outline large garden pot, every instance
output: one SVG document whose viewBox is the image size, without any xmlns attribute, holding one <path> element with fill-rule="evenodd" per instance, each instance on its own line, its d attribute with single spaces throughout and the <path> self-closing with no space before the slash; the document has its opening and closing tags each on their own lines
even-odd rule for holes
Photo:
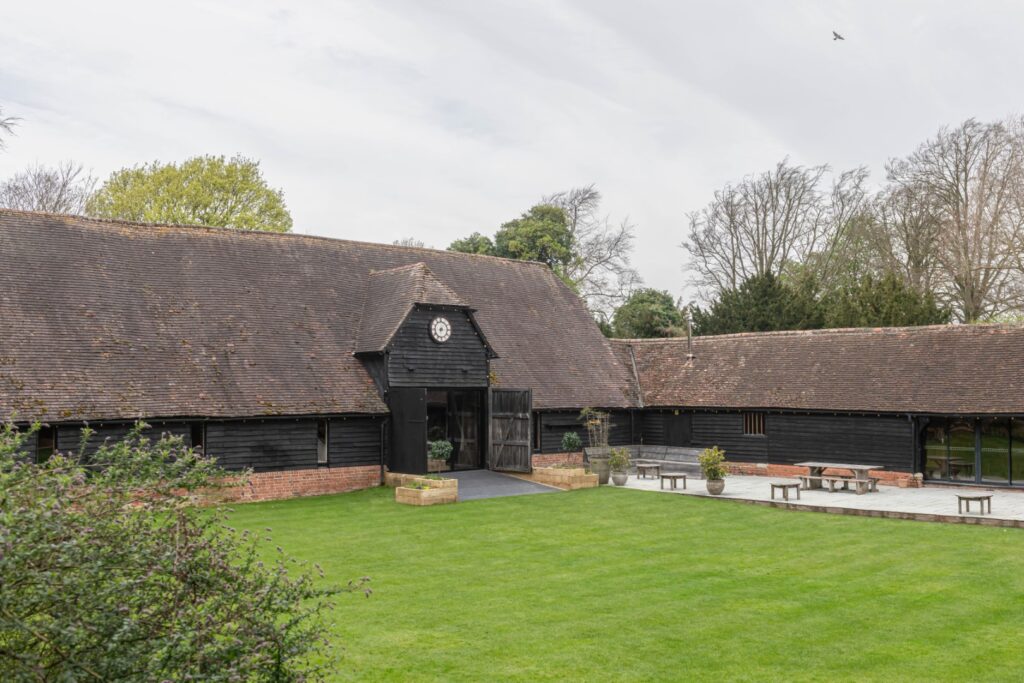
<svg viewBox="0 0 1024 683">
<path fill-rule="evenodd" d="M 623 486 L 627 483 L 628 479 L 628 472 L 614 471 L 616 472 L 611 472 L 611 479 L 615 486 Z"/>
<path fill-rule="evenodd" d="M 710 479 L 705 481 L 708 492 L 712 495 L 719 495 L 723 492 L 725 484 L 724 479 Z"/>
<path fill-rule="evenodd" d="M 609 456 L 588 455 L 591 471 L 598 475 L 598 481 L 600 485 L 608 485 L 610 471 Z"/>
</svg>

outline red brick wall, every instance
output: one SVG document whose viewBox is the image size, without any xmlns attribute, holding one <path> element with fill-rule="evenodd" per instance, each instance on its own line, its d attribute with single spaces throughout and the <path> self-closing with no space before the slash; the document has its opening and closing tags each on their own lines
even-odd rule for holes
<svg viewBox="0 0 1024 683">
<path fill-rule="evenodd" d="M 239 485 L 219 490 L 207 497 L 209 502 L 246 502 L 272 500 L 304 496 L 322 495 L 352 491 L 381 485 L 379 466 L 315 468 L 285 471 L 252 473 L 245 481 L 235 482 Z"/>
<path fill-rule="evenodd" d="M 533 467 L 547 467 L 557 465 L 583 465 L 583 454 L 580 452 L 569 453 L 565 452 L 562 453 L 538 454 L 532 454 L 532 463 Z"/>
<path fill-rule="evenodd" d="M 729 473 L 745 475 L 780 477 L 792 477 L 808 474 L 809 468 L 791 465 L 732 462 L 726 462 Z M 912 473 L 882 470 L 869 472 L 869 476 L 878 478 L 880 484 L 912 486 L 916 483 L 913 477 Z M 850 472 L 838 468 L 834 470 L 826 470 L 830 473 L 851 475 Z M 902 479 L 905 483 L 901 484 Z"/>
</svg>

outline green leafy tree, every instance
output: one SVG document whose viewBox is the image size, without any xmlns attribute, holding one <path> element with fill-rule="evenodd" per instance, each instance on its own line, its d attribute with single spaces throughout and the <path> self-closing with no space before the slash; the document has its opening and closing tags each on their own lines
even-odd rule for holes
<svg viewBox="0 0 1024 683">
<path fill-rule="evenodd" d="M 763 275 L 750 277 L 737 289 L 722 292 L 706 311 L 696 306 L 691 313 L 694 333 L 698 335 L 707 335 L 759 331 L 814 329 L 822 327 L 824 320 L 821 308 L 816 298 L 812 280 L 806 280 L 795 286 L 790 286 L 771 273 Z"/>
<path fill-rule="evenodd" d="M 455 240 L 449 245 L 448 250 L 464 253 L 490 255 L 494 255 L 495 249 L 493 241 L 488 237 L 478 232 L 474 232 L 469 236 L 465 238 Z"/>
<path fill-rule="evenodd" d="M 911 326 L 949 323 L 951 312 L 937 303 L 930 293 L 921 294 L 906 284 L 904 280 L 894 274 L 888 274 L 880 278 L 869 275 L 864 276 L 856 284 L 833 293 L 824 300 L 826 327 L 839 327 Z"/>
<path fill-rule="evenodd" d="M 668 292 L 649 288 L 639 290 L 630 295 L 622 306 L 615 311 L 612 321 L 612 328 L 616 337 L 625 338 L 648 338 L 673 336 L 674 330 L 679 328 L 684 322 L 683 315 L 677 306 L 673 298 Z"/>
<path fill-rule="evenodd" d="M 289 232 L 293 222 L 285 204 L 282 191 L 270 188 L 264 179 L 257 161 L 238 156 L 228 159 L 222 156 L 198 156 L 178 164 L 154 162 L 148 165 L 123 169 L 112 174 L 88 202 L 86 208 L 88 214 L 95 217 L 156 223 L 193 224 L 275 232 Z"/>
<path fill-rule="evenodd" d="M 515 259 L 539 261 L 548 265 L 561 275 L 574 258 L 572 234 L 568 227 L 564 211 L 558 207 L 540 204 L 535 206 L 518 218 L 503 224 L 497 232 L 494 241 L 494 253 L 498 256 Z"/>
<path fill-rule="evenodd" d="M 27 435 L 0 424 L 0 670 L 5 681 L 289 681 L 318 679 L 330 666 L 322 619 L 330 595 L 363 587 L 361 582 L 341 589 L 318 587 L 309 571 L 284 556 L 263 563 L 261 548 L 267 540 L 228 529 L 225 509 L 199 509 L 185 497 L 215 485 L 225 474 L 211 461 L 184 447 L 180 439 L 164 438 L 154 444 L 144 438 L 141 424 L 123 441 L 104 445 L 84 462 L 58 453 L 38 465 L 24 455 Z"/>
</svg>

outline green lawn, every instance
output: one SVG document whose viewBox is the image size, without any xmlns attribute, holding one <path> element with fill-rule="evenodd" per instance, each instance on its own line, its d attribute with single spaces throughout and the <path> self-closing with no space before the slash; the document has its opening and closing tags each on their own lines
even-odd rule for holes
<svg viewBox="0 0 1024 683">
<path fill-rule="evenodd" d="M 1019 680 L 1024 666 L 1024 531 L 791 512 L 729 502 L 606 488 L 565 493 L 497 499 L 426 508 L 397 506 L 389 489 L 235 507 L 235 526 L 272 529 L 273 540 L 293 555 L 320 563 L 335 582 L 369 574 L 375 591 L 371 598 L 343 596 L 334 611 L 333 639 L 345 649 L 337 680 L 841 680 Z"/>
</svg>

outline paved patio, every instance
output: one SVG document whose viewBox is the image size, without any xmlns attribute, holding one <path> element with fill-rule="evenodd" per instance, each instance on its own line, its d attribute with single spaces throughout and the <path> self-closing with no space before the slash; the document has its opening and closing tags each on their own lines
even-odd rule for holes
<svg viewBox="0 0 1024 683">
<path fill-rule="evenodd" d="M 970 523 L 1024 528 L 1024 491 L 996 488 L 927 486 L 917 489 L 903 489 L 893 486 L 879 486 L 877 493 L 858 495 L 851 491 L 830 493 L 826 490 L 813 490 L 801 491 L 801 500 L 797 501 L 792 491 L 788 501 L 781 500 L 781 493 L 776 493 L 776 500 L 770 499 L 770 483 L 774 481 L 797 481 L 770 477 L 734 475 L 727 478 L 724 494 L 716 497 L 708 494 L 703 479 L 690 477 L 687 489 L 668 490 L 669 482 L 665 483 L 666 489 L 661 492 L 659 479 L 639 479 L 631 473 L 627 488 L 665 493 L 718 498 L 783 508 L 856 515 L 957 523 Z M 957 492 L 992 493 L 992 514 L 978 514 L 979 503 L 972 503 L 972 513 L 957 514 Z"/>
</svg>

